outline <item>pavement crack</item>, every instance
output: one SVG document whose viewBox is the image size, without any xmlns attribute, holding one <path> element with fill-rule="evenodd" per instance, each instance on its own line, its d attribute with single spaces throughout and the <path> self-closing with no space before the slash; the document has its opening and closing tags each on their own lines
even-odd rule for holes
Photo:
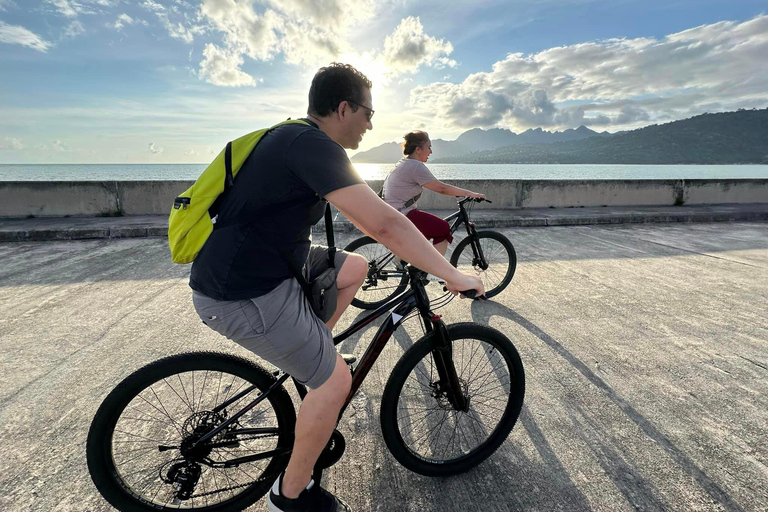
<svg viewBox="0 0 768 512">
<path fill-rule="evenodd" d="M 755 361 L 749 358 L 739 355 L 739 357 L 761 368 L 765 370 L 768 370 L 768 366 L 765 365 Z"/>
<path fill-rule="evenodd" d="M 756 265 L 714 255 L 693 250 L 686 249 L 679 247 L 650 240 L 641 237 L 637 237 L 637 239 L 653 244 L 677 250 L 683 252 L 704 256 L 724 261 L 738 264 L 754 268 L 763 268 L 762 266 Z"/>
<path fill-rule="evenodd" d="M 121 322 L 127 317 L 144 306 L 149 302 L 163 293 L 167 291 L 167 287 L 161 287 L 157 293 L 153 294 L 130 310 L 112 322 L 106 330 L 92 342 L 84 345 L 66 356 L 58 360 L 44 373 L 36 377 L 9 395 L 2 398 L 5 405 L 11 405 L 12 400 L 22 392 L 40 380 L 45 378 L 55 371 L 61 364 L 81 352 L 93 346 L 101 341 Z M 4 410 L 4 405 L 0 410 Z"/>
</svg>

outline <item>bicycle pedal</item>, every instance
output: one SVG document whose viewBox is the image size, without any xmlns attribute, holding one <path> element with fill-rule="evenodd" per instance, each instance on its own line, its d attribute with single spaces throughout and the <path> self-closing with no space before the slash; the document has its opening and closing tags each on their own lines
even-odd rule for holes
<svg viewBox="0 0 768 512">
<path fill-rule="evenodd" d="M 352 354 L 341 354 L 341 355 L 344 360 L 346 364 L 350 365 L 357 361 L 357 357 Z"/>
</svg>

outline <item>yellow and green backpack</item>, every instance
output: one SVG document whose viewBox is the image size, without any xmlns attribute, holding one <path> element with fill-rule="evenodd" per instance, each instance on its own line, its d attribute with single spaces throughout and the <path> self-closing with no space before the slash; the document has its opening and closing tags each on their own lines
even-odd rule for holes
<svg viewBox="0 0 768 512">
<path fill-rule="evenodd" d="M 168 238 L 173 263 L 185 264 L 192 263 L 213 230 L 214 219 L 218 208 L 217 199 L 233 185 L 234 178 L 251 152 L 265 134 L 273 129 L 285 124 L 298 123 L 308 125 L 305 121 L 289 119 L 274 126 L 253 132 L 228 143 L 226 147 L 204 171 L 191 187 L 175 198 L 169 218 Z"/>
</svg>

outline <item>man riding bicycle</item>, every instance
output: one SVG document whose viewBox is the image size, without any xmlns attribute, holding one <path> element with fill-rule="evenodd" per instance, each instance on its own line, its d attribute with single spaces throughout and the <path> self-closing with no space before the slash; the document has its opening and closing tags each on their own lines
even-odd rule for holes
<svg viewBox="0 0 768 512">
<path fill-rule="evenodd" d="M 243 164 L 234 185 L 222 200 L 218 216 L 225 222 L 212 232 L 193 264 L 190 279 L 195 309 L 206 325 L 267 360 L 311 389 L 302 403 L 296 424 L 294 447 L 285 473 L 278 478 L 269 495 L 268 506 L 271 511 L 349 511 L 349 507 L 311 480 L 312 469 L 331 436 L 351 385 L 350 369 L 334 348 L 331 331 L 367 275 L 367 261 L 363 257 L 341 251 L 335 253 L 338 293 L 337 308 L 326 324 L 314 314 L 292 269 L 302 268 L 311 280 L 328 268 L 328 248 L 311 245 L 311 227 L 322 218 L 327 200 L 363 232 L 379 241 L 400 258 L 444 280 L 450 292 L 473 289 L 484 292 L 479 278 L 461 273 L 447 262 L 406 217 L 380 199 L 357 174 L 343 148 L 356 149 L 366 131 L 372 128 L 371 82 L 352 66 L 335 63 L 318 71 L 310 86 L 307 124 L 284 124 L 266 134 Z"/>
</svg>

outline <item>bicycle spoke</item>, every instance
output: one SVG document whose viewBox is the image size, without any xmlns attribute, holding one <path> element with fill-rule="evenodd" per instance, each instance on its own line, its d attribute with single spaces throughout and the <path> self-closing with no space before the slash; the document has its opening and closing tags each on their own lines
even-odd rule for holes
<svg viewBox="0 0 768 512">
<path fill-rule="evenodd" d="M 504 415 L 509 399 L 511 377 L 504 358 L 490 345 L 480 340 L 470 339 L 452 340 L 454 365 L 461 384 L 469 399 L 469 410 L 465 412 L 454 409 L 447 396 L 441 389 L 432 354 L 428 354 L 412 368 L 403 385 L 396 408 L 398 428 L 405 444 L 414 454 L 423 459 L 447 462 L 463 457 L 477 449 L 489 438 Z"/>
<path fill-rule="evenodd" d="M 187 464 L 180 448 L 184 439 L 201 429 L 210 429 L 229 415 L 226 409 L 213 414 L 215 407 L 234 396 L 251 383 L 234 375 L 206 370 L 177 373 L 171 378 L 162 378 L 139 393 L 123 410 L 113 431 L 111 453 L 118 476 L 132 492 L 157 506 L 187 509 L 220 503 L 238 496 L 263 475 L 272 458 L 243 463 L 229 468 L 213 468 L 200 461 L 200 472 L 194 492 L 187 500 L 177 500 L 175 489 L 160 478 L 167 478 L 171 465 Z M 225 430 L 212 440 L 214 444 L 226 440 L 237 445 L 212 447 L 206 458 L 216 463 L 274 450 L 277 446 L 278 434 L 238 434 L 237 431 L 258 428 L 278 428 L 277 418 L 268 400 L 266 400 L 237 420 L 230 434 Z M 158 447 L 173 447 L 161 452 Z M 237 406 L 232 403 L 227 409 Z"/>
</svg>

